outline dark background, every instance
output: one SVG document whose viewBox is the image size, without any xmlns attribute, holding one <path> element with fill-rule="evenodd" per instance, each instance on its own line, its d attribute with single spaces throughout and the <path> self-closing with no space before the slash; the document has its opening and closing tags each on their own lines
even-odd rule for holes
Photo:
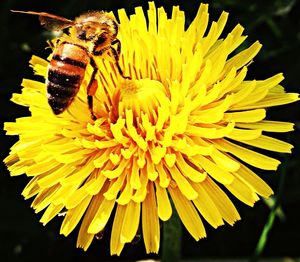
<svg viewBox="0 0 300 262">
<path fill-rule="evenodd" d="M 24 201 L 20 193 L 29 180 L 24 176 L 11 178 L 1 161 L 0 190 L 0 261 L 7 261 L 95 261 L 126 260 L 131 261 L 144 258 L 158 258 L 158 256 L 146 256 L 142 240 L 135 244 L 127 245 L 123 251 L 121 257 L 110 258 L 109 253 L 110 228 L 108 226 L 102 240 L 94 241 L 87 252 L 75 248 L 77 233 L 77 229 L 67 238 L 58 234 L 62 218 L 57 217 L 44 228 L 39 222 L 40 214 L 36 215 L 30 207 L 31 200 Z M 23 78 L 34 78 L 27 62 L 33 54 L 46 58 L 50 51 L 45 49 L 49 33 L 40 27 L 37 17 L 10 13 L 9 9 L 51 12 L 72 19 L 83 11 L 96 9 L 107 10 L 115 10 L 119 8 L 126 8 L 128 14 L 134 13 L 134 6 L 148 7 L 147 1 L 137 1 L 120 0 L 108 1 L 93 0 L 37 1 L 2 0 L 0 4 L 0 29 L 1 35 L 0 59 L 1 125 L 7 121 L 14 121 L 16 117 L 28 115 L 27 109 L 16 105 L 9 101 L 13 92 L 20 92 L 20 83 Z M 224 9 L 230 13 L 229 20 L 225 32 L 229 32 L 238 22 L 245 26 L 245 34 L 250 35 L 243 46 L 248 46 L 258 39 L 263 44 L 263 48 L 250 67 L 248 79 L 263 79 L 283 71 L 285 78 L 283 84 L 289 92 L 299 92 L 300 51 L 300 0 L 269 0 L 265 1 L 255 0 L 217 0 L 205 2 L 210 3 L 210 18 L 216 19 Z M 276 217 L 263 253 L 262 257 L 300 257 L 300 229 L 299 225 L 300 191 L 299 159 L 300 149 L 299 128 L 300 130 L 299 103 L 268 110 L 268 118 L 274 120 L 291 121 L 296 123 L 296 131 L 282 135 L 272 135 L 296 145 L 292 155 L 285 156 L 266 152 L 284 162 L 277 172 L 257 172 L 274 188 L 283 215 Z M 234 200 L 243 219 L 232 228 L 227 225 L 215 230 L 206 225 L 208 235 L 207 239 L 196 242 L 183 230 L 182 258 L 187 259 L 251 257 L 264 227 L 267 222 L 270 209 L 263 201 L 258 202 L 252 209 Z M 172 5 L 179 5 L 186 13 L 187 25 L 195 17 L 200 1 L 174 1 L 155 1 L 157 6 L 163 5 L 169 13 Z M 1 126 L 1 160 L 6 156 L 10 148 L 18 138 L 5 136 Z"/>
</svg>

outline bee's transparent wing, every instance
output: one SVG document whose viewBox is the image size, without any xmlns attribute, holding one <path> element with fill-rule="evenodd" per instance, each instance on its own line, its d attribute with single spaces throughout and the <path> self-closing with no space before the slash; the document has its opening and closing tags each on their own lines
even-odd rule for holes
<svg viewBox="0 0 300 262">
<path fill-rule="evenodd" d="M 59 31 L 71 26 L 74 25 L 74 21 L 67 19 L 63 17 L 51 14 L 44 12 L 23 11 L 21 11 L 11 10 L 12 12 L 28 14 L 35 15 L 39 16 L 39 19 L 42 26 L 51 31 Z"/>
</svg>

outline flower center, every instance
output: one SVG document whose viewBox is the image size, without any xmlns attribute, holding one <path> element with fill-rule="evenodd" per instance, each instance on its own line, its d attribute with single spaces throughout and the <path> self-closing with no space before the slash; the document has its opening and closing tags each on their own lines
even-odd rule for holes
<svg viewBox="0 0 300 262">
<path fill-rule="evenodd" d="M 149 79 L 131 80 L 126 79 L 122 82 L 118 91 L 116 92 L 115 97 L 114 105 L 115 109 L 114 111 L 117 117 L 122 116 L 124 117 L 126 113 L 126 110 L 131 110 L 133 114 L 133 118 L 136 120 L 137 118 L 141 119 L 142 115 L 144 114 L 148 116 L 150 121 L 154 124 L 157 119 L 157 112 L 158 108 L 165 104 L 168 99 L 164 85 L 158 81 Z"/>
</svg>

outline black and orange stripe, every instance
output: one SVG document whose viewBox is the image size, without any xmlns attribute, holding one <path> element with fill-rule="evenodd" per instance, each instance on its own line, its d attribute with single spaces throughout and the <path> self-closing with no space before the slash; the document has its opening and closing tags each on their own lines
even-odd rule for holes
<svg viewBox="0 0 300 262">
<path fill-rule="evenodd" d="M 56 48 L 53 55 L 48 68 L 47 85 L 48 98 L 48 102 L 51 107 L 53 111 L 56 115 L 61 113 L 71 104 L 79 90 L 81 84 L 85 73 L 86 67 L 89 62 L 89 58 L 87 50 L 79 45 L 68 42 L 61 42 Z"/>
</svg>

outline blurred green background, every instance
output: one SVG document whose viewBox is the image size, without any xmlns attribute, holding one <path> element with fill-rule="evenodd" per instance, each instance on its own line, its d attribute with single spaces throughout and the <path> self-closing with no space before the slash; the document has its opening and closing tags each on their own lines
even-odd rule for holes
<svg viewBox="0 0 300 262">
<path fill-rule="evenodd" d="M 300 126 L 299 103 L 268 110 L 268 118 L 274 120 L 291 121 L 296 123 L 295 132 L 273 136 L 294 144 L 295 148 L 292 155 L 287 156 L 265 152 L 283 161 L 283 163 L 277 173 L 256 171 L 274 188 L 276 206 L 261 201 L 252 208 L 245 206 L 232 198 L 243 218 L 233 228 L 227 225 L 215 230 L 206 224 L 208 238 L 195 242 L 183 228 L 183 234 L 181 258 L 199 260 L 210 258 L 225 259 L 242 258 L 251 259 L 263 231 L 269 221 L 269 233 L 266 243 L 260 242 L 260 246 L 264 248 L 260 258 L 300 258 L 300 173 L 300 145 L 299 132 Z M 0 261 L 91 261 L 133 261 L 138 259 L 159 258 L 156 254 L 146 256 L 142 240 L 126 246 L 120 257 L 109 257 L 109 247 L 110 229 L 108 225 L 102 240 L 94 241 L 87 252 L 75 248 L 77 233 L 77 229 L 67 238 L 58 234 L 62 218 L 58 217 L 44 227 L 39 223 L 40 214 L 36 215 L 30 207 L 31 200 L 24 201 L 20 193 L 29 180 L 24 176 L 10 178 L 1 160 L 0 192 L 1 215 L 0 220 Z M 50 33 L 40 27 L 37 17 L 10 13 L 10 9 L 20 10 L 43 11 L 52 13 L 72 19 L 83 11 L 92 10 L 115 10 L 119 8 L 125 8 L 128 14 L 134 13 L 134 6 L 142 6 L 146 9 L 148 5 L 147 1 L 129 0 L 100 1 L 96 0 L 34 1 L 2 0 L 0 4 L 0 30 L 1 34 L 0 49 L 1 122 L 12 121 L 17 117 L 28 115 L 27 109 L 18 106 L 9 101 L 13 92 L 20 92 L 22 78 L 34 78 L 27 62 L 33 54 L 46 58 L 49 53 L 45 41 L 50 37 Z M 230 13 L 229 20 L 225 32 L 229 32 L 238 22 L 245 26 L 245 34 L 250 35 L 242 47 L 248 46 L 258 39 L 263 44 L 263 48 L 250 67 L 248 79 L 264 79 L 282 71 L 286 77 L 283 84 L 289 92 L 299 92 L 300 88 L 299 78 L 300 74 L 300 0 L 242 0 L 205 1 L 210 3 L 210 19 L 217 19 L 223 9 Z M 186 25 L 195 17 L 200 1 L 193 0 L 173 1 L 155 1 L 157 6 L 163 6 L 170 13 L 172 5 L 179 5 L 186 13 Z M 17 137 L 6 137 L 1 129 L 1 159 L 7 155 L 10 147 L 17 141 Z M 269 217 L 274 218 L 274 223 L 270 224 Z"/>
</svg>

